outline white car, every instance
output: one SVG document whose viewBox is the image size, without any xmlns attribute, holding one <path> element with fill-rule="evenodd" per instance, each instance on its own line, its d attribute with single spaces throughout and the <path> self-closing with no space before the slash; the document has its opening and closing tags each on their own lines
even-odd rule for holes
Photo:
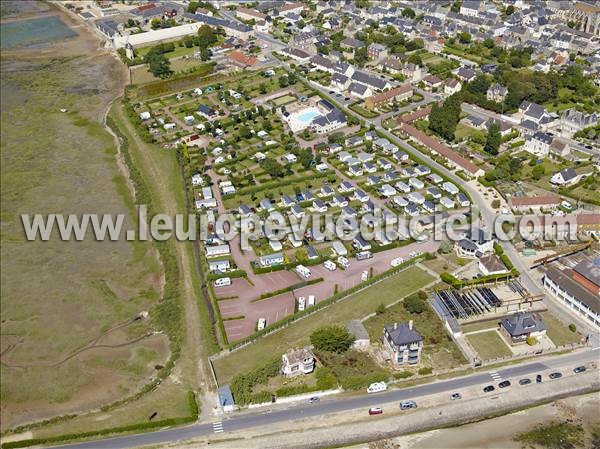
<svg viewBox="0 0 600 449">
<path fill-rule="evenodd" d="M 308 298 L 308 307 L 314 306 L 316 302 L 316 298 L 315 295 L 309 295 Z"/>
<path fill-rule="evenodd" d="M 259 318 L 257 326 L 257 330 L 259 331 L 265 329 L 267 323 L 265 318 Z"/>
</svg>

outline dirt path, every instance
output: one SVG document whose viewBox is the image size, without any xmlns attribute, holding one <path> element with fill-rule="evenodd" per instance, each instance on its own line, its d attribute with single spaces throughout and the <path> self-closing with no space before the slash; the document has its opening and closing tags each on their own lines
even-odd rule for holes
<svg viewBox="0 0 600 449">
<path fill-rule="evenodd" d="M 185 340 L 182 350 L 182 358 L 190 359 L 196 363 L 193 382 L 194 389 L 204 392 L 212 388 L 212 378 L 210 374 L 210 369 L 207 364 L 207 355 L 204 350 L 202 336 L 200 331 L 202 324 L 199 316 L 198 301 L 190 273 L 196 268 L 191 257 L 192 252 L 185 247 L 190 243 L 174 241 L 173 245 L 176 253 L 182 281 L 181 289 L 184 311 Z M 141 151 L 136 155 L 136 159 L 140 158 L 144 170 L 149 176 L 159 197 L 157 199 L 162 211 L 170 216 L 185 212 L 178 210 L 176 202 L 169 191 L 168 184 L 169 180 L 165 178 L 164 170 L 160 167 L 152 156 L 152 150 L 137 134 L 127 117 L 121 105 L 117 105 L 114 109 L 117 117 L 125 126 L 127 134 L 131 137 L 132 141 Z"/>
</svg>

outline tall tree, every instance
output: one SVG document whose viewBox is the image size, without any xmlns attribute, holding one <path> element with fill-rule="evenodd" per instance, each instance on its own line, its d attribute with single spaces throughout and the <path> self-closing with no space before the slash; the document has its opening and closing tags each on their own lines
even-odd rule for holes
<svg viewBox="0 0 600 449">
<path fill-rule="evenodd" d="M 501 143 L 501 139 L 500 128 L 498 124 L 494 122 L 494 123 L 490 124 L 484 148 L 485 151 L 493 155 L 498 155 L 499 149 Z"/>
</svg>

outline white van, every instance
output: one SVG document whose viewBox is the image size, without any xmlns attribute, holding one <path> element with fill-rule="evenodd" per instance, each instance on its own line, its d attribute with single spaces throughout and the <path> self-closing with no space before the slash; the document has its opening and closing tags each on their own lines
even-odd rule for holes
<svg viewBox="0 0 600 449">
<path fill-rule="evenodd" d="M 257 330 L 259 331 L 265 329 L 267 323 L 265 318 L 259 318 L 257 326 Z"/>
<path fill-rule="evenodd" d="M 305 310 L 306 302 L 304 297 L 299 297 L 298 300 L 298 311 L 303 311 Z"/>
<path fill-rule="evenodd" d="M 331 260 L 326 260 L 323 264 L 323 265 L 327 270 L 331 271 L 335 271 L 337 268 L 337 267 L 334 262 L 330 261 Z"/>
<path fill-rule="evenodd" d="M 314 306 L 316 302 L 316 299 L 314 295 L 309 295 L 308 298 L 308 307 Z"/>
<path fill-rule="evenodd" d="M 368 280 L 369 276 L 369 272 L 370 271 L 366 270 L 362 272 L 361 277 L 361 281 L 365 282 L 364 281 Z"/>
<path fill-rule="evenodd" d="M 392 267 L 396 267 L 400 265 L 404 262 L 404 259 L 401 257 L 396 258 L 391 260 L 391 265 Z"/>
<path fill-rule="evenodd" d="M 342 267 L 345 269 L 349 268 L 350 265 L 348 260 L 347 258 L 343 256 L 339 256 L 337 259 L 337 263 Z"/>
<path fill-rule="evenodd" d="M 223 278 L 216 279 L 214 284 L 216 288 L 217 287 L 227 286 L 231 285 L 231 278 L 227 277 L 223 277 Z"/>
<path fill-rule="evenodd" d="M 385 391 L 387 390 L 387 385 L 386 383 L 382 381 L 383 382 L 377 382 L 370 384 L 368 388 L 367 389 L 367 393 L 375 393 Z"/>
<path fill-rule="evenodd" d="M 302 265 L 298 265 L 295 269 L 298 274 L 306 278 L 308 278 L 311 276 L 311 272 L 310 269 Z"/>
<path fill-rule="evenodd" d="M 372 253 L 369 251 L 362 251 L 356 254 L 356 259 L 359 261 L 369 259 L 373 257 Z"/>
</svg>

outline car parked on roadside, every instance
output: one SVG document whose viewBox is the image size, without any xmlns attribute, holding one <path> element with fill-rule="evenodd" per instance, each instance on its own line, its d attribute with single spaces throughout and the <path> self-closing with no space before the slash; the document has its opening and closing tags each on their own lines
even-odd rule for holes
<svg viewBox="0 0 600 449">
<path fill-rule="evenodd" d="M 383 414 L 383 412 L 382 408 L 378 407 L 371 407 L 370 409 L 369 407 L 368 414 L 371 415 L 376 415 Z"/>
<path fill-rule="evenodd" d="M 451 399 L 454 400 L 458 400 L 462 398 L 461 394 L 457 392 L 451 395 Z"/>
<path fill-rule="evenodd" d="M 417 405 L 415 401 L 410 400 L 406 400 L 401 402 L 400 405 L 401 410 L 403 410 L 417 408 Z"/>
<path fill-rule="evenodd" d="M 309 399 L 309 403 L 316 403 L 320 401 L 320 398 L 318 396 L 314 396 Z"/>
<path fill-rule="evenodd" d="M 500 387 L 498 388 L 505 388 L 510 386 L 511 384 L 511 382 L 507 380 L 503 380 L 505 381 L 500 382 L 498 386 Z"/>
<path fill-rule="evenodd" d="M 585 372 L 587 368 L 584 366 L 579 366 L 573 369 L 574 373 L 580 373 Z"/>
<path fill-rule="evenodd" d="M 484 387 L 483 391 L 486 393 L 491 392 L 495 390 L 495 387 L 493 385 L 489 385 L 485 387 Z"/>
<path fill-rule="evenodd" d="M 539 373 L 536 377 L 536 383 L 541 383 L 542 381 L 542 375 L 540 374 Z"/>
<path fill-rule="evenodd" d="M 549 375 L 550 380 L 551 379 L 557 379 L 562 377 L 562 373 L 558 372 L 554 372 Z"/>
<path fill-rule="evenodd" d="M 527 385 L 531 383 L 531 379 L 527 378 L 522 378 L 524 379 L 519 380 L 519 385 Z"/>
</svg>

